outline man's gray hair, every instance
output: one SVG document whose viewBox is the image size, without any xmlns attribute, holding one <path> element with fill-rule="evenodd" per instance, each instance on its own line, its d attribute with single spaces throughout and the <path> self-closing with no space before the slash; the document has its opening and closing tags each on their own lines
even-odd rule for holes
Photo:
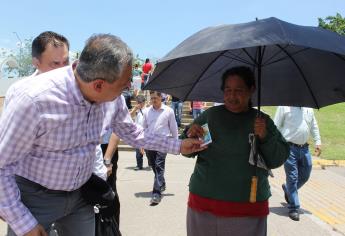
<svg viewBox="0 0 345 236">
<path fill-rule="evenodd" d="M 76 68 L 78 74 L 84 82 L 89 82 L 93 81 L 97 79 L 101 79 L 106 81 L 112 83 L 120 77 L 124 69 L 128 66 L 132 66 L 133 54 L 130 48 L 119 37 L 109 34 L 97 34 L 92 36 L 88 39 L 84 48 L 80 56 L 79 61 Z"/>
</svg>

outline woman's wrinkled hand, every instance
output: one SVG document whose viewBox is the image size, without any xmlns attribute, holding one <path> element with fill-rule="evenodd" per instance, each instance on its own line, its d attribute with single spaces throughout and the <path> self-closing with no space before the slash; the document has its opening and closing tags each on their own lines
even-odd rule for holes
<svg viewBox="0 0 345 236">
<path fill-rule="evenodd" d="M 260 140 L 263 140 L 266 136 L 267 132 L 266 125 L 266 119 L 262 117 L 258 117 L 255 119 L 254 128 L 254 134 L 259 137 Z"/>
<path fill-rule="evenodd" d="M 203 128 L 199 125 L 195 124 L 193 124 L 189 129 L 187 132 L 188 139 L 189 138 L 202 138 L 204 136 L 204 132 Z"/>
</svg>

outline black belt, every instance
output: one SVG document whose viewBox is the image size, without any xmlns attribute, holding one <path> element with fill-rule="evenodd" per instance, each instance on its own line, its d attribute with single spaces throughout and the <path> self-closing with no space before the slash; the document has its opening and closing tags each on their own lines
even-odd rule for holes
<svg viewBox="0 0 345 236">
<path fill-rule="evenodd" d="M 75 190 L 70 191 L 58 190 L 52 190 L 45 187 L 37 183 L 27 179 L 21 176 L 15 175 L 16 182 L 23 183 L 25 183 L 31 185 L 31 186 L 36 188 L 42 190 L 47 193 L 63 194 L 75 191 Z"/>
<path fill-rule="evenodd" d="M 301 148 L 307 147 L 310 145 L 308 143 L 302 144 L 297 144 L 290 142 L 288 142 L 289 145 Z"/>
</svg>

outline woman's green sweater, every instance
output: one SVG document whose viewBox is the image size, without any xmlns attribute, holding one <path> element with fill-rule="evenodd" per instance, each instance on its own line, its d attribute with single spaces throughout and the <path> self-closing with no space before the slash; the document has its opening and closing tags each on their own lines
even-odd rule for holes
<svg viewBox="0 0 345 236">
<path fill-rule="evenodd" d="M 229 111 L 223 106 L 217 106 L 206 110 L 193 122 L 200 125 L 207 123 L 212 137 L 212 143 L 208 145 L 208 148 L 198 153 L 194 153 L 197 157 L 195 168 L 190 180 L 189 191 L 203 197 L 220 200 L 239 202 L 249 202 L 251 179 L 255 172 L 255 168 L 248 163 L 250 149 L 249 138 L 248 134 L 254 132 L 254 123 L 257 112 L 255 108 L 243 113 L 233 113 Z M 289 146 L 276 127 L 268 115 L 261 113 L 266 118 L 267 130 L 267 134 L 264 140 L 258 142 L 258 147 L 269 169 L 277 168 L 282 165 L 288 157 L 289 153 Z M 265 169 L 258 168 L 257 174 L 258 178 L 257 201 L 263 201 L 268 199 L 271 195 L 268 179 L 268 173 Z"/>
</svg>

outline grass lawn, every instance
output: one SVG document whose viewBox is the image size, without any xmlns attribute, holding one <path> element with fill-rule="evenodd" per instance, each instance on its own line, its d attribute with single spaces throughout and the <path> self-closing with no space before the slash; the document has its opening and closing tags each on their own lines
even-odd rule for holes
<svg viewBox="0 0 345 236">
<path fill-rule="evenodd" d="M 321 158 L 325 159 L 336 160 L 345 160 L 345 103 L 341 103 L 334 105 L 325 107 L 318 110 L 314 110 L 315 115 L 318 122 L 319 127 L 321 136 L 322 146 L 322 151 Z M 263 107 L 262 110 L 268 114 L 273 118 L 275 113 L 276 107 Z M 313 153 L 314 147 L 314 143 L 312 139 L 308 142 L 312 145 L 310 147 L 311 153 Z"/>
</svg>

